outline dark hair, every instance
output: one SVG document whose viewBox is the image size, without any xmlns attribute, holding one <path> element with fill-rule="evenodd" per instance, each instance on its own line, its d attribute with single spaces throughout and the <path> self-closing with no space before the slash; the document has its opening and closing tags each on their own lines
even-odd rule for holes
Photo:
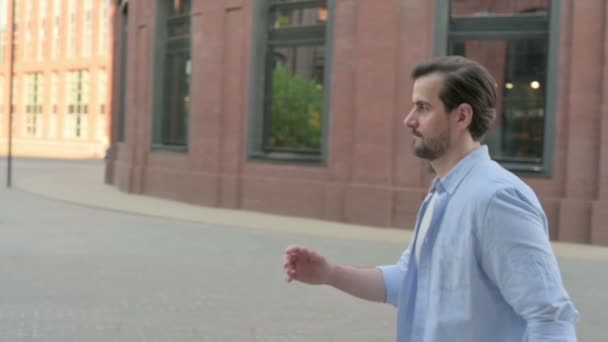
<svg viewBox="0 0 608 342">
<path fill-rule="evenodd" d="M 412 76 L 414 80 L 433 73 L 440 73 L 446 76 L 440 94 L 440 98 L 447 112 L 451 111 L 461 104 L 466 103 L 473 108 L 473 116 L 469 131 L 474 139 L 478 141 L 486 134 L 495 116 L 496 91 L 494 79 L 485 67 L 475 61 L 459 56 L 443 56 L 416 65 L 412 72 Z"/>
</svg>

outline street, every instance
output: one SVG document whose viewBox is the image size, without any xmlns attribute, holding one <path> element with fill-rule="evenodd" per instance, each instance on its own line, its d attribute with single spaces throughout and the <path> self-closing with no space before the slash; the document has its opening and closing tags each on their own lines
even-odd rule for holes
<svg viewBox="0 0 608 342">
<path fill-rule="evenodd" d="M 360 301 L 329 288 L 284 283 L 282 273 L 282 251 L 288 244 L 298 243 L 313 247 L 335 261 L 364 266 L 395 262 L 402 249 L 401 244 L 344 238 L 328 238 L 314 235 L 207 224 L 133 214 L 76 205 L 17 190 L 1 189 L 0 194 L 1 213 L 0 225 L 0 341 L 314 341 L 395 341 L 395 310 L 391 306 Z M 605 289 L 608 282 L 608 258 L 560 258 L 561 269 L 568 289 L 582 315 L 578 330 L 579 341 L 600 342 L 606 340 L 605 309 L 608 299 Z M 100 168 L 100 162 L 52 162 L 18 161 L 17 184 L 48 170 Z"/>
<path fill-rule="evenodd" d="M 282 276 L 282 249 L 294 240 L 324 250 L 331 256 L 356 263 L 376 263 L 393 259 L 398 250 L 377 244 L 331 241 L 177 222 L 85 208 L 46 200 L 16 191 L 0 191 L 0 201 L 4 213 L 0 223 L 0 297 L 0 341 L 383 341 L 392 340 L 394 335 L 394 310 L 388 306 L 358 302 L 327 288 L 312 288 L 297 284 L 285 285 Z"/>
</svg>

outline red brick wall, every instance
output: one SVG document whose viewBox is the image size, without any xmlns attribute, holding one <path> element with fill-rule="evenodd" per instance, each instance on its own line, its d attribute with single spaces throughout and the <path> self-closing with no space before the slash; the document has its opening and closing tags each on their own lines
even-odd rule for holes
<svg viewBox="0 0 608 342">
<path fill-rule="evenodd" d="M 412 228 L 417 210 L 431 179 L 426 164 L 412 155 L 409 146 L 409 134 L 401 122 L 410 109 L 411 86 L 410 69 L 416 62 L 431 57 L 435 14 L 434 0 L 386 0 L 380 1 L 336 0 L 332 72 L 329 157 L 327 166 L 289 165 L 247 160 L 245 148 L 249 115 L 249 89 L 251 50 L 252 0 L 194 0 L 192 57 L 193 69 L 190 149 L 187 154 L 151 151 L 152 77 L 155 3 L 144 0 L 130 0 L 130 21 L 138 26 L 130 32 L 129 45 L 126 142 L 115 145 L 114 159 L 108 163 L 109 181 L 125 191 L 148 194 L 209 206 L 235 208 L 364 224 Z M 554 239 L 589 243 L 608 244 L 608 233 L 603 223 L 608 221 L 608 105 L 608 79 L 605 24 L 608 7 L 602 0 L 576 1 L 564 0 L 562 4 L 561 31 L 558 64 L 558 92 L 555 119 L 554 175 L 549 178 L 524 178 L 538 192 L 549 218 Z"/>
</svg>

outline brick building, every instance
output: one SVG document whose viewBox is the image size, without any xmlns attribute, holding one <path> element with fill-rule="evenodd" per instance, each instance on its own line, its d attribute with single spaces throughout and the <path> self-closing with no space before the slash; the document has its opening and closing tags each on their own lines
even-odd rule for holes
<svg viewBox="0 0 608 342">
<path fill-rule="evenodd" d="M 13 152 L 18 155 L 102 158 L 108 145 L 109 121 L 106 111 L 110 83 L 108 70 L 110 58 L 109 43 L 110 39 L 109 4 L 108 0 L 0 0 L 0 143 L 2 147 L 0 154 L 4 154 L 9 131 L 9 111 L 13 110 Z"/>
<path fill-rule="evenodd" d="M 411 228 L 431 178 L 427 165 L 410 152 L 410 134 L 401 123 L 411 107 L 411 68 L 418 62 L 434 55 L 462 54 L 485 64 L 495 77 L 499 94 L 497 126 L 486 140 L 494 159 L 521 176 L 538 193 L 550 221 L 552 239 L 585 243 L 608 244 L 608 10 L 608 2 L 601 0 L 244 0 L 113 0 L 114 46 L 111 157 L 107 163 L 107 181 L 124 191 L 171 198 L 201 205 L 259 211 L 363 224 Z"/>
</svg>

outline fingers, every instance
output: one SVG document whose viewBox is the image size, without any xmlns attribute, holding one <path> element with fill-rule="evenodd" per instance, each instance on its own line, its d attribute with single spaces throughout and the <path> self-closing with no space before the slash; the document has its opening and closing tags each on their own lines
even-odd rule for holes
<svg viewBox="0 0 608 342">
<path fill-rule="evenodd" d="M 290 246 L 285 250 L 283 267 L 284 269 L 284 278 L 287 283 L 291 282 L 295 277 L 295 268 L 296 268 L 295 264 L 297 257 L 296 246 Z"/>
<path fill-rule="evenodd" d="M 294 245 L 288 247 L 285 251 L 285 255 L 289 258 L 299 258 L 309 260 L 317 260 L 321 258 L 320 254 L 319 254 L 308 248 L 300 246 Z"/>
<path fill-rule="evenodd" d="M 305 264 L 317 264 L 324 261 L 324 259 L 321 255 L 314 251 L 308 248 L 296 245 L 291 245 L 286 248 L 284 252 L 283 264 L 285 281 L 289 283 L 290 282 L 297 279 L 297 269 L 299 268 L 306 267 Z"/>
<path fill-rule="evenodd" d="M 285 250 L 285 254 L 288 255 L 295 255 L 307 253 L 308 249 L 302 246 L 294 245 L 289 245 Z"/>
<path fill-rule="evenodd" d="M 296 280 L 296 273 L 295 269 L 290 269 L 292 270 L 287 270 L 284 277 L 285 281 L 288 283 L 292 282 L 295 278 Z"/>
<path fill-rule="evenodd" d="M 286 282 L 288 283 L 296 279 L 296 273 L 297 265 L 298 261 L 306 259 L 308 254 L 310 254 L 310 250 L 304 247 L 299 246 L 295 245 L 290 245 L 292 246 L 287 247 L 284 253 L 284 277 Z"/>
<path fill-rule="evenodd" d="M 305 254 L 302 247 L 296 246 L 291 246 L 286 249 L 284 256 L 284 267 L 287 274 L 291 273 L 288 271 L 295 271 L 296 263 L 299 259 L 304 257 L 301 256 Z"/>
<path fill-rule="evenodd" d="M 291 256 L 285 253 L 284 258 L 284 262 L 283 266 L 285 275 L 285 281 L 289 283 L 290 282 L 295 278 L 296 260 L 296 256 Z"/>
</svg>

